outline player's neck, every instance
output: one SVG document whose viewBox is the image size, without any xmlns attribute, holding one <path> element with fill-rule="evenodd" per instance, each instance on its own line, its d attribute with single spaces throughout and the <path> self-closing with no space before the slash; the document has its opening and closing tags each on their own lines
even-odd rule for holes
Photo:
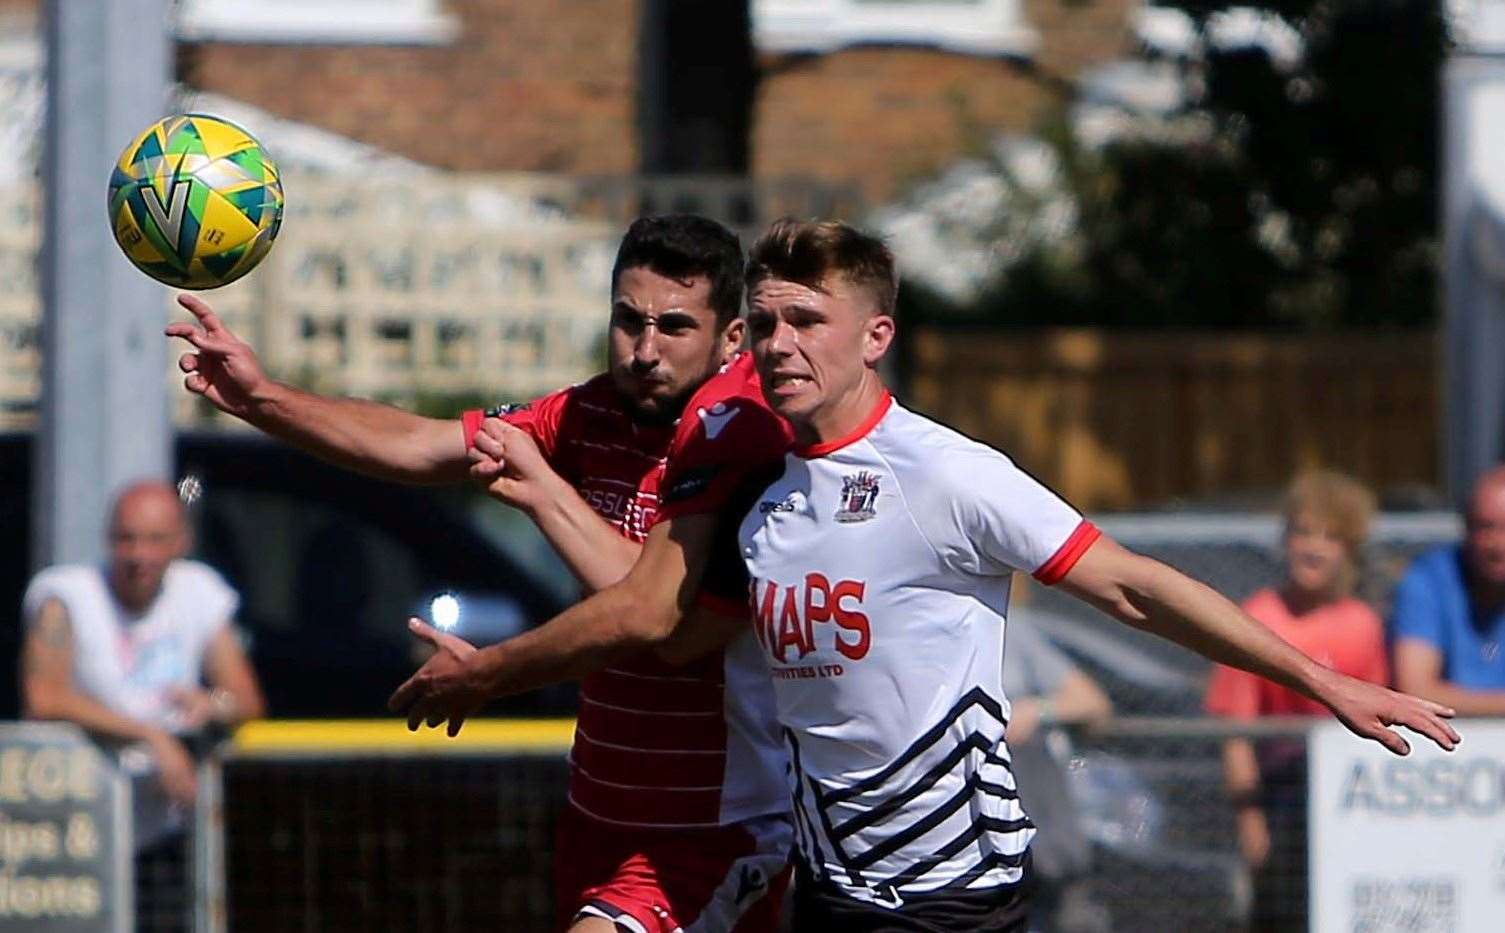
<svg viewBox="0 0 1505 933">
<path fill-rule="evenodd" d="M 815 413 L 807 425 L 795 426 L 797 440 L 802 447 L 820 446 L 847 439 L 863 431 L 868 422 L 887 395 L 887 390 L 875 371 L 867 370 L 861 380 L 850 391 Z"/>
</svg>

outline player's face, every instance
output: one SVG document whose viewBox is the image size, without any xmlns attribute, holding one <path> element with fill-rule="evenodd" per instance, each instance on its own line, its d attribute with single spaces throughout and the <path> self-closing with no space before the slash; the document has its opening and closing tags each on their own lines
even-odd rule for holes
<svg viewBox="0 0 1505 933">
<path fill-rule="evenodd" d="M 156 597 L 169 564 L 186 552 L 187 534 L 180 505 L 168 491 L 147 491 L 127 494 L 116 508 L 110 529 L 111 584 L 117 598 L 130 609 L 143 609 Z"/>
<path fill-rule="evenodd" d="M 1285 552 L 1288 576 L 1292 585 L 1304 593 L 1314 596 L 1328 598 L 1337 596 L 1347 573 L 1349 558 L 1346 545 L 1320 516 L 1305 512 L 1292 517 L 1285 536 Z"/>
<path fill-rule="evenodd" d="M 1496 589 L 1505 588 L 1505 472 L 1496 480 L 1488 480 L 1479 485 L 1471 500 L 1466 523 L 1465 547 L 1471 572 L 1484 584 Z"/>
<path fill-rule="evenodd" d="M 749 296 L 748 330 L 765 397 L 772 408 L 795 426 L 797 434 L 808 434 L 812 427 L 818 430 L 838 410 L 850 405 L 859 395 L 864 381 L 887 349 L 893 333 L 892 319 L 877 312 L 868 293 L 833 275 L 817 289 L 783 279 L 766 279 L 755 285 Z"/>
<path fill-rule="evenodd" d="M 683 280 L 664 276 L 645 267 L 623 269 L 615 282 L 608 343 L 609 369 L 616 387 L 641 418 L 651 421 L 671 421 L 678 418 L 690 395 L 715 372 L 741 341 L 743 324 L 737 320 L 720 329 L 710 303 L 711 283 L 705 275 Z"/>
</svg>

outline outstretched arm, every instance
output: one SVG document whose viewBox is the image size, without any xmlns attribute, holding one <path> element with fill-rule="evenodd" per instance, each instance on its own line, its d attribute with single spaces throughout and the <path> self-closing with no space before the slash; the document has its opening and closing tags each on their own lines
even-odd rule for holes
<svg viewBox="0 0 1505 933">
<path fill-rule="evenodd" d="M 267 378 L 252 348 L 224 325 L 206 302 L 194 295 L 180 294 L 177 301 L 197 318 L 198 326 L 184 322 L 169 324 L 164 333 L 187 341 L 195 348 L 178 359 L 186 389 L 268 434 L 334 464 L 383 479 L 411 483 L 439 483 L 463 480 L 468 466 L 463 431 L 459 421 L 426 418 L 396 408 L 364 400 L 322 396 Z"/>
<path fill-rule="evenodd" d="M 395 712 L 407 711 L 409 727 L 415 730 L 422 721 L 432 727 L 448 720 L 450 736 L 458 733 L 465 718 L 475 713 L 488 700 L 583 676 L 598 669 L 623 652 L 652 648 L 669 641 L 694 602 L 707 552 L 713 542 L 717 519 L 714 514 L 691 514 L 659 523 L 650 533 L 637 562 L 625 577 L 535 629 L 462 658 L 452 652 L 440 651 L 392 695 L 388 706 Z"/>
<path fill-rule="evenodd" d="M 1346 676 L 1315 662 L 1248 616 L 1215 591 L 1161 563 L 1132 552 L 1105 537 L 1094 543 L 1060 581 L 1065 589 L 1125 623 L 1175 641 L 1215 661 L 1246 670 L 1286 686 L 1328 707 L 1352 732 L 1378 742 L 1397 754 L 1408 754 L 1409 743 L 1389 727 L 1402 724 L 1450 751 L 1460 738 L 1446 720 L 1455 714 L 1449 708 Z"/>
</svg>

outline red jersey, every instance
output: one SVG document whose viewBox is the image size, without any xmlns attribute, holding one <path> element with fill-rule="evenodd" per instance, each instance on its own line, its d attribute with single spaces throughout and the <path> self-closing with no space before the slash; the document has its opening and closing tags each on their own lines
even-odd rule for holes
<svg viewBox="0 0 1505 933">
<path fill-rule="evenodd" d="M 770 683 L 750 630 L 724 649 L 682 666 L 671 666 L 647 652 L 584 678 L 571 761 L 570 803 L 589 817 L 621 825 L 684 828 L 722 825 L 787 809 L 782 746 L 776 737 Z M 604 518 L 628 538 L 642 542 L 664 505 L 660 498 L 666 470 L 681 460 L 695 465 L 688 478 L 676 469 L 676 510 L 714 511 L 751 468 L 779 459 L 791 440 L 788 426 L 767 408 L 749 355 L 739 354 L 692 396 L 680 421 L 669 426 L 638 424 L 606 374 L 524 405 L 497 411 L 498 416 L 530 433 L 553 468 Z M 468 445 L 487 413 L 471 410 L 462 416 Z M 746 611 L 739 598 L 729 608 Z"/>
</svg>

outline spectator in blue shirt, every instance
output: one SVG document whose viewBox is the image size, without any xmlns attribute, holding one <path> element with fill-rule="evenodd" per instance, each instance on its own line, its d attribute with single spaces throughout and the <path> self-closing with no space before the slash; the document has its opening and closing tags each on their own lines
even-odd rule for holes
<svg viewBox="0 0 1505 933">
<path fill-rule="evenodd" d="M 1453 707 L 1462 716 L 1505 716 L 1505 468 L 1503 464 L 1482 475 L 1473 489 L 1465 519 L 1466 535 L 1463 544 L 1439 549 L 1421 555 L 1406 572 L 1395 594 L 1392 627 L 1396 688 Z"/>
</svg>

